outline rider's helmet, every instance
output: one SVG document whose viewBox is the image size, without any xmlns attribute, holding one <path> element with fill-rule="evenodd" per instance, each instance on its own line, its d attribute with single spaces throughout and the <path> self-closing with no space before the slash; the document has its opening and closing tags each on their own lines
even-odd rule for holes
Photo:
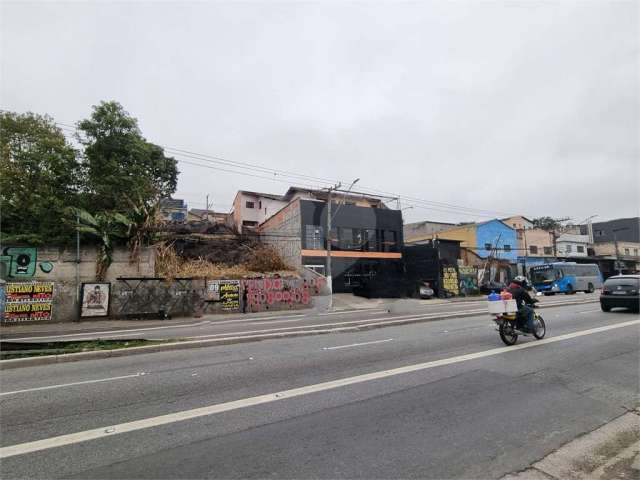
<svg viewBox="0 0 640 480">
<path fill-rule="evenodd" d="M 512 281 L 517 284 L 523 287 L 526 287 L 527 284 L 527 280 L 525 276 L 519 275 L 520 276 L 516 276 Z"/>
</svg>

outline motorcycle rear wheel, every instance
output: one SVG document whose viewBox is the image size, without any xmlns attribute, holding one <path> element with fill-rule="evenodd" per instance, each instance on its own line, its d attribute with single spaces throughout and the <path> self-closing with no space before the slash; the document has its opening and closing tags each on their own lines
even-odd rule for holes
<svg viewBox="0 0 640 480">
<path fill-rule="evenodd" d="M 518 338 L 518 334 L 514 331 L 513 327 L 506 322 L 505 322 L 500 325 L 499 330 L 499 334 L 501 339 L 506 345 L 511 346 L 516 343 Z"/>
</svg>

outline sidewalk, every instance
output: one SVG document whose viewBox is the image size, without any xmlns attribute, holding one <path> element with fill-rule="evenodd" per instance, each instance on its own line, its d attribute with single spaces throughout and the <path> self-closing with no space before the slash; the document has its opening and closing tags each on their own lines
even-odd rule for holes
<svg viewBox="0 0 640 480">
<path fill-rule="evenodd" d="M 640 409 L 635 410 L 623 415 L 599 428 L 568 443 L 521 472 L 505 476 L 501 480 L 578 480 L 587 479 L 591 480 L 636 479 L 640 478 Z"/>
</svg>

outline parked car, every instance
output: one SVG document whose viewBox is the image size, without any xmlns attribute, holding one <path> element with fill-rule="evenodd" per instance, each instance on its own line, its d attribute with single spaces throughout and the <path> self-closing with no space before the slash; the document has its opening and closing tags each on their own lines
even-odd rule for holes
<svg viewBox="0 0 640 480">
<path fill-rule="evenodd" d="M 601 291 L 600 299 L 601 309 L 606 312 L 610 311 L 612 308 L 623 307 L 638 313 L 640 306 L 640 275 L 618 275 L 609 278 L 605 281 Z"/>
<path fill-rule="evenodd" d="M 498 293 L 507 287 L 507 285 L 503 283 L 494 281 L 492 281 L 481 284 L 479 288 L 481 294 L 489 294 L 492 292 L 498 292 Z"/>
<path fill-rule="evenodd" d="M 434 297 L 435 293 L 429 282 L 424 281 L 420 283 L 419 288 L 419 295 L 421 299 L 429 299 Z"/>
</svg>

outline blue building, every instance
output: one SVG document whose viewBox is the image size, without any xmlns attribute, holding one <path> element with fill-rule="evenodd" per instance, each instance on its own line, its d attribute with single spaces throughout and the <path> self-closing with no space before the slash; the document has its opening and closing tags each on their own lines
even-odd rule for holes
<svg viewBox="0 0 640 480">
<path fill-rule="evenodd" d="M 511 263 L 516 264 L 518 257 L 518 242 L 516 230 L 512 228 L 501 220 L 495 219 L 486 222 L 478 223 L 476 227 L 476 253 L 482 258 L 487 258 L 491 253 L 492 249 L 498 249 L 494 252 L 495 258 L 508 260 Z"/>
</svg>

